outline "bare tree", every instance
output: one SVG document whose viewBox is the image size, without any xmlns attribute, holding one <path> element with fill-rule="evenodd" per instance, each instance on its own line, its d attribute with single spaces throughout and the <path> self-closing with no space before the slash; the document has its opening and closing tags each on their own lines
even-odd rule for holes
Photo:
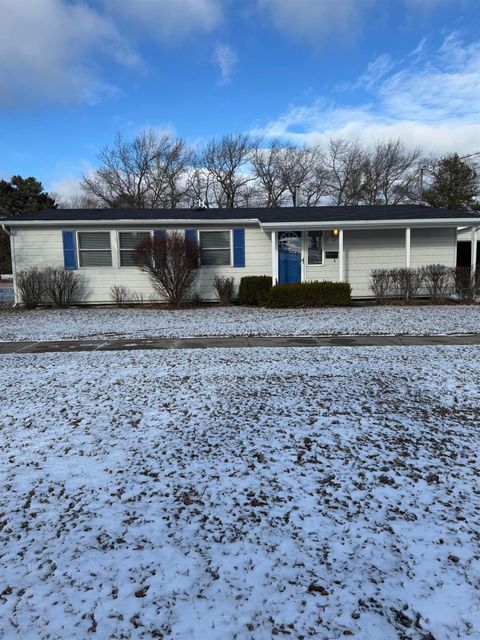
<svg viewBox="0 0 480 640">
<path fill-rule="evenodd" d="M 371 152 L 366 155 L 364 162 L 361 201 L 367 204 L 398 204 L 418 199 L 418 193 L 419 176 L 422 154 L 420 148 L 409 149 L 399 140 L 384 142 L 379 141 Z"/>
<path fill-rule="evenodd" d="M 254 178 L 250 171 L 249 163 L 255 143 L 247 134 L 234 134 L 225 136 L 218 140 L 214 139 L 208 143 L 201 156 L 200 162 L 210 175 L 211 188 L 216 206 L 223 208 L 230 208 L 238 206 L 238 197 L 241 190 Z"/>
<path fill-rule="evenodd" d="M 167 232 L 164 236 L 145 239 L 136 249 L 134 255 L 134 260 L 139 269 L 148 275 L 153 287 L 160 297 L 167 300 L 172 306 L 178 306 L 184 301 L 196 279 L 199 260 L 199 249 L 197 243 L 189 240 L 179 231 Z"/>
<path fill-rule="evenodd" d="M 185 180 L 186 186 L 186 198 L 190 207 L 194 208 L 200 206 L 210 207 L 212 194 L 211 189 L 211 176 L 200 164 L 197 160 L 194 166 L 190 167 L 187 172 Z"/>
<path fill-rule="evenodd" d="M 323 194 L 322 192 L 322 180 L 321 176 L 323 172 L 322 163 L 322 155 L 318 147 L 296 147 L 289 145 L 283 151 L 279 159 L 281 163 L 282 173 L 282 178 L 285 185 L 286 191 L 289 195 L 293 206 L 304 206 L 319 200 Z"/>
<path fill-rule="evenodd" d="M 124 207 L 153 208 L 160 207 L 173 208 L 178 205 L 186 190 L 185 175 L 192 159 L 192 152 L 182 140 L 176 140 L 167 135 L 160 135 L 151 129 L 138 134 L 132 141 L 126 141 L 121 134 L 117 134 L 111 147 L 105 147 L 99 154 L 100 167 L 91 175 L 84 175 L 81 184 L 84 193 L 106 207 Z"/>
<path fill-rule="evenodd" d="M 329 144 L 328 152 L 324 162 L 325 169 L 328 175 L 327 180 L 326 191 L 331 204 L 339 206 L 342 205 L 353 205 L 358 204 L 361 199 L 363 184 L 363 176 L 365 160 L 365 153 L 358 144 L 340 139 L 332 139 Z"/>
<path fill-rule="evenodd" d="M 284 149 L 279 141 L 273 141 L 269 147 L 265 147 L 257 146 L 252 156 L 252 162 L 253 174 L 258 185 L 258 189 L 261 205 L 269 208 L 281 206 L 284 202 L 287 188 L 283 166 Z"/>
<path fill-rule="evenodd" d="M 101 203 L 95 198 L 86 194 L 76 194 L 66 198 L 62 198 L 61 196 L 56 196 L 56 201 L 60 209 L 91 209 L 100 207 Z"/>
</svg>

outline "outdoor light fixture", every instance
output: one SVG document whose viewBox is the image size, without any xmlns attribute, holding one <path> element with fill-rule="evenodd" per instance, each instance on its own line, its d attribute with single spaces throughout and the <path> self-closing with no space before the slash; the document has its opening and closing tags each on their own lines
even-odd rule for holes
<svg viewBox="0 0 480 640">
<path fill-rule="evenodd" d="M 333 229 L 332 232 L 333 237 L 338 237 L 339 233 L 339 230 L 337 229 Z"/>
</svg>

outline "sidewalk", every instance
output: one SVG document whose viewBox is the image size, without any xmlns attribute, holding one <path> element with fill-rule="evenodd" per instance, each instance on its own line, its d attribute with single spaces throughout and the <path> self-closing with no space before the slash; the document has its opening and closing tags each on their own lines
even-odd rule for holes
<svg viewBox="0 0 480 640">
<path fill-rule="evenodd" d="M 315 347 L 408 346 L 431 345 L 480 345 L 480 334 L 460 335 L 395 336 L 375 335 L 339 336 L 295 337 L 243 337 L 239 336 L 182 338 L 163 338 L 159 337 L 134 339 L 90 340 L 83 339 L 77 340 L 46 341 L 0 342 L 0 354 L 20 354 L 93 351 L 110 351 L 184 349 L 276 347 Z"/>
</svg>

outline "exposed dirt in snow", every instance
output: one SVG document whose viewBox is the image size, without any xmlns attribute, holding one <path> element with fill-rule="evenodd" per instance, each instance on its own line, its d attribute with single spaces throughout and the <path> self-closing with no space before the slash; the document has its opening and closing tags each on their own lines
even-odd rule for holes
<svg viewBox="0 0 480 640">
<path fill-rule="evenodd" d="M 70 339 L 75 338 L 170 337 L 225 336 L 235 335 L 284 336 L 371 334 L 448 334 L 480 332 L 480 306 L 420 306 L 414 307 L 392 306 L 381 307 L 275 310 L 235 307 L 217 307 L 179 310 L 122 308 L 68 309 L 63 310 L 45 309 L 30 311 L 0 311 L 0 340 L 5 341 Z"/>
<path fill-rule="evenodd" d="M 5 394 L 0 410 L 2 459 L 0 470 L 0 638 L 168 638 L 204 640 L 292 638 L 383 640 L 480 638 L 480 496 L 479 492 L 480 348 L 471 347 L 344 348 L 340 349 L 272 349 L 24 355 L 1 357 Z"/>
</svg>

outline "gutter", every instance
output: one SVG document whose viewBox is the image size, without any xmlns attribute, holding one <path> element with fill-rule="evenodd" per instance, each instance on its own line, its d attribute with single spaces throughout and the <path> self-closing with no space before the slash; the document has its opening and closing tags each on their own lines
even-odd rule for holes
<svg viewBox="0 0 480 640">
<path fill-rule="evenodd" d="M 168 219 L 113 219 L 77 220 L 73 219 L 65 220 L 13 220 L 8 223 L 10 227 L 85 227 L 115 227 L 120 226 L 135 227 L 158 225 L 164 227 L 172 227 L 193 225 L 197 226 L 255 224 L 266 232 L 293 229 L 324 229 L 328 230 L 337 228 L 350 229 L 394 228 L 417 227 L 458 227 L 464 225 L 468 227 L 480 225 L 479 217 L 473 218 L 447 218 L 382 220 L 352 220 L 346 221 L 338 220 L 322 221 L 262 222 L 259 218 L 221 219 L 180 219 L 176 220 Z M 3 229 L 6 225 L 2 224 Z"/>
<path fill-rule="evenodd" d="M 382 220 L 359 220 L 341 221 L 343 220 L 317 222 L 313 221 L 291 222 L 280 223 L 278 222 L 260 223 L 261 228 L 265 231 L 281 231 L 289 229 L 301 230 L 302 229 L 321 230 L 319 229 L 329 230 L 337 228 L 347 229 L 393 229 L 410 227 L 414 228 L 443 227 L 457 227 L 462 225 L 469 226 L 479 224 L 479 219 L 478 218 L 444 218 L 418 219 Z"/>
<path fill-rule="evenodd" d="M 172 227 L 193 225 L 197 226 L 208 225 L 226 225 L 253 224 L 259 225 L 260 221 L 256 218 L 232 219 L 180 219 L 176 220 L 168 219 L 140 219 L 136 219 L 82 220 L 69 219 L 65 220 L 13 220 L 8 222 L 11 227 L 37 226 L 46 227 L 59 227 L 100 226 L 104 227 L 113 226 L 128 226 L 133 227 L 159 225 Z"/>
</svg>

